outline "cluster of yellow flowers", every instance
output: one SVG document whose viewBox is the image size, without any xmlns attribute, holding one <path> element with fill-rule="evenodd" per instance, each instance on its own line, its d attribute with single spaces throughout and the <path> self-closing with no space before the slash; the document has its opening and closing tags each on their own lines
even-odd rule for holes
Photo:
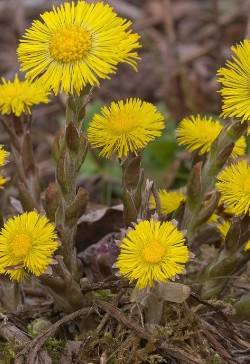
<svg viewBox="0 0 250 364">
<path fill-rule="evenodd" d="M 231 61 L 227 61 L 226 67 L 221 68 L 218 73 L 219 77 L 219 81 L 222 85 L 221 93 L 223 102 L 223 111 L 222 116 L 227 117 L 234 117 L 239 119 L 243 122 L 250 122 L 250 116 L 249 90 L 250 50 L 250 40 L 246 40 L 241 43 L 232 47 L 233 56 Z M 221 198 L 225 205 L 233 214 L 238 215 L 250 214 L 250 166 L 249 161 L 245 159 L 228 166 L 220 173 L 216 187 L 221 193 Z M 249 243 L 246 248 L 250 248 Z"/>
<path fill-rule="evenodd" d="M 135 69 L 139 57 L 137 51 L 141 46 L 139 42 L 140 37 L 130 30 L 131 22 L 119 17 L 109 5 L 101 2 L 92 4 L 82 1 L 65 3 L 41 15 L 41 20 L 36 20 L 23 36 L 17 51 L 22 71 L 26 72 L 26 79 L 21 82 L 16 74 L 13 82 L 4 80 L 0 88 L 0 110 L 3 115 L 13 114 L 18 117 L 24 113 L 30 113 L 33 105 L 48 102 L 48 95 L 52 91 L 56 94 L 63 91 L 68 94 L 80 94 L 87 85 L 99 85 L 100 79 L 108 78 L 117 71 L 118 63 L 127 63 Z M 163 281 L 174 276 L 183 270 L 183 265 L 188 259 L 188 251 L 184 243 L 184 235 L 171 223 L 162 223 L 152 220 L 139 223 L 121 243 L 121 253 L 117 264 L 122 274 L 136 281 L 139 287 L 151 286 L 155 280 Z M 95 115 L 88 128 L 88 137 L 92 146 L 100 149 L 100 155 L 108 158 L 113 154 L 122 159 L 132 153 L 136 154 L 151 141 L 160 136 L 164 127 L 164 116 L 151 104 L 138 99 L 129 99 L 111 103 L 110 107 L 104 107 L 99 114 Z M 29 212 L 8 220 L 0 233 L 0 271 L 6 272 L 14 279 L 21 280 L 27 270 L 38 276 L 45 271 L 58 244 L 54 226 L 44 217 L 35 212 Z M 166 210 L 174 210 L 184 197 L 175 194 L 173 203 Z M 135 272 L 133 267 L 139 267 Z"/>
<path fill-rule="evenodd" d="M 101 79 L 106 79 L 116 72 L 119 63 L 127 63 L 135 69 L 139 58 L 137 51 L 141 47 L 139 35 L 131 31 L 131 22 L 118 16 L 110 6 L 102 2 L 91 4 L 85 1 L 65 3 L 41 15 L 41 20 L 35 20 L 22 37 L 17 51 L 22 70 L 26 75 L 26 79 L 21 82 L 16 74 L 13 82 L 3 80 L 0 86 L 0 112 L 5 115 L 13 114 L 18 117 L 24 113 L 30 113 L 33 105 L 48 102 L 49 92 L 80 95 L 86 86 L 98 86 Z M 121 251 L 117 261 L 117 266 L 122 274 L 130 280 L 135 280 L 139 288 L 150 286 L 156 281 L 165 281 L 182 272 L 189 258 L 184 235 L 172 222 L 160 222 L 152 219 L 148 221 L 141 221 L 130 230 L 120 244 Z M 90 123 L 87 134 L 90 143 L 93 147 L 100 148 L 100 155 L 109 158 L 113 153 L 122 160 L 130 154 L 137 154 L 151 141 L 160 136 L 164 128 L 164 116 L 150 103 L 132 98 L 111 103 L 110 107 L 104 106 L 100 113 L 95 115 Z M 8 220 L 0 233 L 0 272 L 7 273 L 14 279 L 21 280 L 27 270 L 38 276 L 44 273 L 51 261 L 51 257 L 59 245 L 54 226 L 44 217 L 35 212 L 29 212 Z M 250 121 L 249 86 L 250 54 L 250 42 L 246 41 L 233 48 L 235 58 L 219 71 L 219 80 L 223 86 L 221 93 L 223 98 L 223 116 L 238 117 L 243 121 Z M 247 214 L 250 210 L 250 164 L 244 160 L 226 167 L 219 176 L 216 187 L 221 194 L 222 202 L 232 209 L 236 215 Z M 189 117 L 182 120 L 177 130 L 177 141 L 191 151 L 203 155 L 210 151 L 212 145 L 224 126 L 216 119 L 198 116 Z M 160 190 L 159 194 L 162 212 L 167 215 L 175 211 L 186 198 L 184 194 L 176 191 Z M 246 148 L 245 136 L 237 141 L 232 153 L 233 158 L 244 155 Z M 151 209 L 155 209 L 155 200 L 150 200 Z"/>
<path fill-rule="evenodd" d="M 234 164 L 230 165 L 223 170 L 218 177 L 216 185 L 217 190 L 221 193 L 221 203 L 223 203 L 225 207 L 225 212 L 232 216 L 242 216 L 250 214 L 250 166 L 247 160 L 242 160 Z M 227 220 L 223 220 L 216 224 L 223 238 L 225 238 L 231 226 L 231 222 L 228 218 Z M 250 240 L 244 245 L 244 250 L 246 251 L 250 250 Z"/>
</svg>

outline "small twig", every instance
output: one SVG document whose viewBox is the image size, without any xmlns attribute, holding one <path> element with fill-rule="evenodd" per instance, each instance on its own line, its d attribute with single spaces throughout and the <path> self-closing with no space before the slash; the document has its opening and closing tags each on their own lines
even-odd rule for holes
<svg viewBox="0 0 250 364">
<path fill-rule="evenodd" d="M 134 285 L 129 283 L 130 282 L 119 280 L 115 281 L 113 281 L 101 282 L 93 283 L 86 287 L 85 286 L 81 288 L 81 290 L 83 293 L 87 293 L 93 291 L 103 290 L 110 289 L 114 289 L 119 290 L 125 288 L 134 288 Z"/>
<path fill-rule="evenodd" d="M 105 314 L 97 328 L 96 331 L 99 334 L 101 332 L 106 325 L 110 317 L 109 313 L 105 313 Z"/>
<path fill-rule="evenodd" d="M 233 360 L 233 359 L 228 353 L 226 350 L 221 344 L 210 331 L 206 330 L 203 330 L 202 332 L 210 343 L 214 349 L 223 359 L 227 360 L 228 363 L 235 363 L 237 364 L 237 361 Z"/>
<path fill-rule="evenodd" d="M 113 305 L 107 302 L 99 300 L 95 302 L 98 307 L 113 317 L 120 323 L 121 323 L 126 327 L 133 331 L 137 336 L 148 341 L 152 341 L 152 338 L 150 334 L 146 332 L 143 328 L 136 324 L 135 321 L 132 321 L 127 318 L 122 311 Z"/>
<path fill-rule="evenodd" d="M 42 289 L 36 289 L 28 287 L 24 287 L 23 289 L 24 293 L 28 296 L 35 297 L 41 297 L 43 298 L 48 296 L 47 292 Z"/>
<path fill-rule="evenodd" d="M 10 322 L 9 322 L 7 317 L 2 315 L 4 317 L 0 317 L 0 321 L 2 318 L 2 322 L 0 326 L 0 337 L 4 338 L 7 342 L 10 342 L 19 345 L 29 345 L 30 343 L 30 337 L 24 332 Z M 37 353 L 39 356 L 40 361 L 43 363 L 48 363 L 48 364 L 52 363 L 51 359 L 47 352 L 44 350 L 39 350 L 39 353 Z M 20 358 L 16 357 L 15 363 L 18 364 L 22 364 L 24 363 L 22 359 L 23 358 Z"/>
<path fill-rule="evenodd" d="M 0 337 L 2 337 L 9 342 L 13 342 L 22 345 L 29 343 L 30 339 L 25 333 L 9 321 L 7 316 L 2 315 L 2 317 L 0 317 L 1 320 L 2 318 L 2 322 L 0 325 Z"/>
<path fill-rule="evenodd" d="M 196 295 L 195 293 L 191 293 L 190 296 L 198 302 L 212 309 L 217 313 L 225 320 L 227 324 L 230 324 L 230 329 L 231 331 L 233 326 L 227 315 L 218 307 L 207 301 L 203 300 Z"/>
<path fill-rule="evenodd" d="M 214 311 L 219 315 L 219 317 L 223 319 L 226 326 L 229 331 L 232 335 L 232 336 L 239 344 L 244 346 L 245 345 L 243 339 L 242 341 L 242 336 L 238 333 L 233 323 L 225 313 L 218 307 L 207 301 L 200 299 L 196 294 L 192 293 L 191 294 L 190 296 L 198 302 L 210 308 Z M 208 325 L 208 323 L 203 321 L 204 324 Z M 218 335 L 220 334 L 218 333 L 217 333 Z"/>
<path fill-rule="evenodd" d="M 83 308 L 64 317 L 51 326 L 27 345 L 25 347 L 17 356 L 17 359 L 23 356 L 27 355 L 27 359 L 26 364 L 34 364 L 39 350 L 41 349 L 44 344 L 49 338 L 50 337 L 54 335 L 59 328 L 59 327 L 68 322 L 73 320 L 79 316 L 88 315 L 93 311 L 93 308 L 87 307 L 89 308 Z"/>
<path fill-rule="evenodd" d="M 100 333 L 103 329 L 107 323 L 109 319 L 110 316 L 109 313 L 106 313 L 102 319 L 100 323 L 97 328 L 97 333 Z M 117 295 L 115 299 L 114 305 L 115 304 L 117 304 L 118 306 L 121 297 L 122 297 L 125 292 L 125 291 L 123 288 Z"/>
</svg>

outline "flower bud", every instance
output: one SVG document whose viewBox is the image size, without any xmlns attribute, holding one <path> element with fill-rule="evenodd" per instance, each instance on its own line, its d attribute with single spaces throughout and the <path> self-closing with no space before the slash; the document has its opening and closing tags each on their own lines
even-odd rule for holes
<svg viewBox="0 0 250 364">
<path fill-rule="evenodd" d="M 61 189 L 63 193 L 66 193 L 68 191 L 68 187 L 65 168 L 66 157 L 66 153 L 64 152 L 63 152 L 58 160 L 56 172 L 56 176 L 58 184 L 59 184 Z"/>
<path fill-rule="evenodd" d="M 66 135 L 65 137 L 67 146 L 69 149 L 69 150 L 74 152 L 77 153 L 79 148 L 80 140 L 78 131 L 74 123 L 72 122 L 71 122 L 67 125 L 66 130 Z"/>
<path fill-rule="evenodd" d="M 45 208 L 48 219 L 53 222 L 55 221 L 55 214 L 59 204 L 59 192 L 55 183 L 50 183 L 45 193 Z"/>
<path fill-rule="evenodd" d="M 75 224 L 79 217 L 85 212 L 88 202 L 88 194 L 86 190 L 84 188 L 80 187 L 74 200 L 72 204 L 67 208 L 65 213 L 66 217 L 68 223 L 72 222 L 72 224 Z"/>
</svg>

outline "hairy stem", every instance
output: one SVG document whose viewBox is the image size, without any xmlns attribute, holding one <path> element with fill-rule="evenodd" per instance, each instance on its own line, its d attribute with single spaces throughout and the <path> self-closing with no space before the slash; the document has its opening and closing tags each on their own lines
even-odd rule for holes
<svg viewBox="0 0 250 364">
<path fill-rule="evenodd" d="M 62 252 L 66 266 L 69 271 L 76 280 L 79 274 L 79 267 L 76 255 L 75 240 L 78 219 L 85 210 L 87 203 L 87 193 L 81 189 L 77 190 L 77 179 L 79 171 L 85 159 L 88 145 L 85 135 L 82 129 L 82 125 L 85 114 L 86 105 L 89 95 L 84 94 L 68 96 L 66 112 L 66 125 L 64 134 L 61 140 L 61 148 L 59 157 L 57 163 L 56 177 L 57 189 L 59 193 L 59 204 L 55 214 L 55 221 L 58 228 L 62 244 Z"/>
<path fill-rule="evenodd" d="M 141 214 L 142 196 L 142 187 L 144 180 L 144 173 L 141 167 L 141 157 L 139 156 L 129 155 L 122 163 L 122 175 L 123 197 L 124 211 L 123 213 L 125 226 L 129 226 L 139 218 Z"/>
</svg>

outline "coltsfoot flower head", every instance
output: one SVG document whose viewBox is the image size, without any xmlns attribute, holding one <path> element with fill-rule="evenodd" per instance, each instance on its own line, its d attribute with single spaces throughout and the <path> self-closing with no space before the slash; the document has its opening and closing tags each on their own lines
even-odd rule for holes
<svg viewBox="0 0 250 364">
<path fill-rule="evenodd" d="M 233 56 L 231 60 L 227 61 L 226 67 L 221 68 L 218 72 L 218 80 L 222 85 L 220 92 L 222 96 L 223 103 L 222 110 L 222 116 L 227 117 L 232 117 L 239 118 L 243 121 L 250 121 L 250 104 L 249 100 L 250 96 L 249 82 L 250 74 L 250 40 L 245 40 L 239 44 L 232 47 Z"/>
<path fill-rule="evenodd" d="M 113 102 L 111 103 L 110 107 L 103 107 L 100 114 L 96 114 L 90 124 L 88 131 L 89 142 L 95 147 L 101 148 L 100 155 L 109 158 L 114 151 L 120 158 L 125 157 L 130 153 L 136 153 L 141 149 L 145 147 L 148 143 L 161 135 L 164 128 L 164 116 L 157 110 L 155 106 L 150 103 L 137 99 L 132 98 L 125 101 Z"/>
<path fill-rule="evenodd" d="M 250 251 L 250 239 L 246 244 L 244 248 L 244 251 Z"/>
<path fill-rule="evenodd" d="M 41 20 L 34 21 L 31 27 L 25 32 L 18 49 L 18 55 L 21 65 L 21 69 L 27 73 L 27 77 L 32 80 L 40 78 L 45 85 L 57 94 L 61 90 L 70 94 L 74 92 L 79 93 L 87 85 L 99 85 L 99 79 L 109 78 L 109 75 L 116 72 L 119 63 L 129 63 L 135 70 L 138 58 L 137 50 L 140 46 L 139 41 L 139 35 L 130 31 L 131 22 L 118 16 L 109 5 L 102 2 L 91 4 L 84 1 L 67 2 L 41 15 Z"/>
<path fill-rule="evenodd" d="M 166 215 L 171 213 L 175 211 L 179 207 L 182 202 L 186 200 L 186 196 L 181 192 L 175 191 L 168 191 L 164 189 L 162 189 L 158 191 L 160 200 L 161 208 L 161 212 Z M 150 201 L 150 207 L 151 209 L 155 209 L 156 205 L 155 200 L 153 196 L 151 196 Z"/>
<path fill-rule="evenodd" d="M 217 223 L 219 219 L 219 214 L 218 216 L 216 212 L 214 212 L 210 217 L 207 222 L 208 224 L 212 224 Z"/>
<path fill-rule="evenodd" d="M 48 91 L 39 83 L 35 82 L 33 83 L 27 80 L 21 81 L 16 74 L 13 81 L 5 80 L 7 79 L 2 78 L 2 82 L 0 85 L 0 113 L 4 115 L 8 115 L 12 113 L 18 117 L 23 113 L 31 113 L 32 106 L 42 103 L 49 103 L 48 95 Z"/>
<path fill-rule="evenodd" d="M 26 272 L 28 271 L 38 276 L 44 273 L 51 261 L 51 258 L 53 254 L 58 247 L 58 243 L 54 225 L 50 223 L 46 217 L 38 214 L 38 213 L 34 211 L 21 214 L 21 215 L 9 218 L 0 232 L 0 273 L 8 273 L 12 279 L 19 281 L 24 278 Z"/>
<path fill-rule="evenodd" d="M 9 154 L 4 148 L 1 144 L 0 146 L 0 167 L 2 167 L 6 162 L 6 160 Z"/>
<path fill-rule="evenodd" d="M 1 144 L 0 146 L 0 167 L 3 167 L 5 165 L 7 158 L 9 154 L 4 148 Z M 2 189 L 5 184 L 6 184 L 7 180 L 3 175 L 0 175 L 0 189 Z"/>
<path fill-rule="evenodd" d="M 228 221 L 224 221 L 222 222 L 217 224 L 217 227 L 219 231 L 223 238 L 225 238 L 226 237 L 231 225 L 232 224 Z"/>
<path fill-rule="evenodd" d="M 198 151 L 199 154 L 202 155 L 209 152 L 214 141 L 220 133 L 223 127 L 219 121 L 215 120 L 211 117 L 202 117 L 199 115 L 195 116 L 191 116 L 183 119 L 180 123 L 178 127 L 176 132 L 177 136 L 177 140 L 180 145 L 184 145 L 189 151 L 193 152 Z M 232 153 L 232 157 L 236 157 L 245 153 L 246 147 L 246 141 L 244 137 L 241 137 L 236 143 Z"/>
<path fill-rule="evenodd" d="M 129 230 L 126 236 L 122 241 L 120 247 L 120 253 L 116 265 L 122 275 L 131 281 L 136 281 L 137 288 L 143 288 L 153 286 L 154 282 L 158 281 L 163 282 L 168 280 L 183 272 L 185 263 L 189 261 L 189 255 L 188 248 L 184 245 L 185 239 L 181 231 L 180 232 L 172 222 L 159 222 L 152 219 L 149 221 L 141 221 L 131 230 Z"/>
<path fill-rule="evenodd" d="M 4 176 L 0 175 L 0 189 L 2 189 L 5 184 L 6 184 L 7 180 Z"/>
<path fill-rule="evenodd" d="M 236 215 L 250 214 L 250 165 L 244 160 L 226 167 L 218 176 L 218 180 L 216 184 L 217 189 L 221 194 L 221 201 Z"/>
</svg>

